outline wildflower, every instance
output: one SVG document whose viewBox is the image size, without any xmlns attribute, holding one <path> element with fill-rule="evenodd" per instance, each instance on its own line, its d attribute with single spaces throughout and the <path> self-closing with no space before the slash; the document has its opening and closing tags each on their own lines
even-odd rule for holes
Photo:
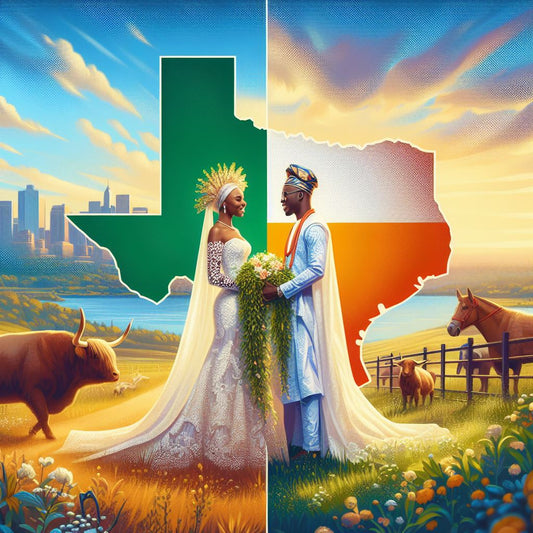
<svg viewBox="0 0 533 533">
<path fill-rule="evenodd" d="M 319 526 L 315 531 L 314 533 L 333 533 L 333 531 L 329 528 L 325 526 Z"/>
<path fill-rule="evenodd" d="M 444 473 L 449 476 L 451 476 L 455 474 L 455 471 L 454 471 L 452 466 L 450 465 L 445 468 Z"/>
<path fill-rule="evenodd" d="M 410 491 L 407 495 L 408 500 L 413 501 L 415 501 L 416 497 L 416 494 L 414 492 Z"/>
<path fill-rule="evenodd" d="M 390 524 L 390 519 L 382 517 L 379 517 L 378 519 L 378 523 L 382 524 L 385 528 L 386 527 Z"/>
<path fill-rule="evenodd" d="M 462 475 L 459 474 L 455 474 L 448 478 L 447 483 L 448 488 L 455 488 L 461 486 L 461 485 L 464 481 L 464 479 Z"/>
<path fill-rule="evenodd" d="M 520 405 L 524 404 L 525 402 L 524 397 L 523 399 L 522 397 L 518 399 L 517 403 Z"/>
<path fill-rule="evenodd" d="M 524 442 L 517 440 L 510 443 L 509 446 L 515 450 L 524 451 L 525 447 L 525 446 Z"/>
<path fill-rule="evenodd" d="M 35 471 L 31 465 L 26 463 L 22 463 L 21 467 L 17 470 L 17 477 L 21 480 L 26 478 L 31 479 L 33 479 L 36 475 Z"/>
<path fill-rule="evenodd" d="M 346 508 L 351 510 L 356 509 L 357 511 L 357 499 L 353 496 L 349 496 L 344 500 L 344 504 Z"/>
<path fill-rule="evenodd" d="M 369 510 L 363 510 L 358 514 L 360 514 L 360 518 L 363 520 L 372 520 L 374 517 L 373 513 Z"/>
<path fill-rule="evenodd" d="M 395 522 L 399 525 L 403 525 L 405 521 L 403 517 L 399 516 L 395 519 Z"/>
<path fill-rule="evenodd" d="M 512 503 L 513 499 L 513 494 L 511 493 L 507 493 L 503 496 L 502 501 L 505 503 Z"/>
<path fill-rule="evenodd" d="M 373 500 L 372 503 L 374 505 L 379 505 L 379 501 L 377 500 Z"/>
<path fill-rule="evenodd" d="M 67 484 L 72 484 L 73 480 L 73 474 L 68 469 L 61 467 L 57 467 L 49 476 L 50 478 L 55 479 L 58 483 Z"/>
<path fill-rule="evenodd" d="M 49 466 L 53 464 L 54 463 L 54 459 L 51 457 L 39 457 L 38 461 L 40 465 L 44 468 Z"/>
<path fill-rule="evenodd" d="M 400 493 L 396 493 L 394 496 L 396 500 L 399 500 L 397 501 L 401 500 L 401 499 L 403 495 Z"/>
<path fill-rule="evenodd" d="M 416 512 L 417 515 L 419 515 L 424 511 L 423 507 L 418 507 L 415 512 Z"/>
<path fill-rule="evenodd" d="M 440 495 L 446 495 L 447 492 L 446 487 L 442 486 L 440 486 L 437 490 L 437 494 Z"/>
<path fill-rule="evenodd" d="M 398 505 L 396 501 L 391 499 L 385 502 L 385 506 L 390 510 L 393 510 Z M 392 506 L 392 509 L 391 508 Z"/>
<path fill-rule="evenodd" d="M 475 456 L 475 453 L 473 449 L 468 448 L 468 449 L 465 450 L 464 454 L 469 457 L 471 457 Z"/>
<path fill-rule="evenodd" d="M 423 482 L 423 488 L 434 488 L 436 485 L 436 481 L 433 479 L 429 479 Z"/>
<path fill-rule="evenodd" d="M 513 422 L 517 422 L 515 421 L 519 418 L 518 417 L 517 415 L 513 413 L 514 414 L 510 415 L 510 421 Z"/>
<path fill-rule="evenodd" d="M 487 428 L 486 435 L 489 438 L 499 438 L 502 432 L 502 427 L 501 425 L 493 424 L 495 425 L 491 425 Z M 532 404 L 533 406 L 533 401 Z"/>
<path fill-rule="evenodd" d="M 349 512 L 344 514 L 341 518 L 341 525 L 346 528 L 350 528 L 355 526 L 355 525 L 359 524 L 360 520 L 360 515 L 357 513 L 353 512 Z"/>
<path fill-rule="evenodd" d="M 485 497 L 485 492 L 481 490 L 475 490 L 471 495 L 471 499 L 474 500 L 483 500 Z"/>
<path fill-rule="evenodd" d="M 491 533 L 504 533 L 502 532 L 511 533 L 516 533 L 525 532 L 527 529 L 527 525 L 522 517 L 515 515 L 510 515 L 501 519 L 493 524 L 491 531 Z"/>
<path fill-rule="evenodd" d="M 406 487 L 407 485 L 407 481 L 405 480 L 401 482 L 400 486 L 402 487 Z"/>
<path fill-rule="evenodd" d="M 410 469 L 402 474 L 405 481 L 410 482 L 414 481 L 417 477 L 416 473 Z"/>
<path fill-rule="evenodd" d="M 517 464 L 513 464 L 509 467 L 508 471 L 510 475 L 518 475 L 521 473 L 521 469 L 519 465 Z"/>
<path fill-rule="evenodd" d="M 529 411 L 533 411 L 533 403 L 532 401 L 529 405 Z"/>
<path fill-rule="evenodd" d="M 416 492 L 416 499 L 417 503 L 422 504 L 424 504 L 432 500 L 435 494 L 434 490 L 430 488 L 425 488 Z"/>
<path fill-rule="evenodd" d="M 490 479 L 488 477 L 483 477 L 481 480 L 481 484 L 484 486 L 488 486 L 486 485 L 490 484 Z"/>
<path fill-rule="evenodd" d="M 426 528 L 428 531 L 432 531 L 436 529 L 438 525 L 438 522 L 435 520 L 431 520 L 426 524 Z"/>
</svg>

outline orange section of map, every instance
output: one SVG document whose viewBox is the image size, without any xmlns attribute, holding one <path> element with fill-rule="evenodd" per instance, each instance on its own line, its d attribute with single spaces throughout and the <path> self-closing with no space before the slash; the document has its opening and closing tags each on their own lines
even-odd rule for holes
<svg viewBox="0 0 533 533">
<path fill-rule="evenodd" d="M 331 232 L 345 329 L 352 370 L 356 382 L 361 385 L 367 382 L 368 378 L 360 358 L 360 348 L 356 344 L 360 330 L 366 330 L 371 318 L 380 314 L 377 307 L 380 302 L 388 308 L 401 302 L 416 292 L 415 284 L 419 277 L 436 276 L 446 273 L 450 247 L 450 231 L 447 223 L 330 223 L 329 227 Z M 282 256 L 285 242 L 292 223 L 268 223 L 268 250 Z"/>
</svg>

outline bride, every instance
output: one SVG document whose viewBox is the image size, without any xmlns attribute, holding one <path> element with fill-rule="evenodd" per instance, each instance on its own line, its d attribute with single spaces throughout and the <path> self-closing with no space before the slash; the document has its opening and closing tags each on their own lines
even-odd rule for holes
<svg viewBox="0 0 533 533">
<path fill-rule="evenodd" d="M 131 426 L 105 431 L 71 431 L 60 452 L 85 454 L 84 460 L 91 460 L 119 453 L 121 461 L 134 462 L 143 458 L 154 468 L 186 468 L 201 462 L 225 469 L 237 469 L 266 466 L 266 447 L 270 456 L 282 460 L 286 455 L 286 442 L 282 425 L 270 416 L 266 423 L 252 400 L 249 387 L 245 380 L 240 354 L 240 337 L 235 278 L 239 269 L 249 256 L 252 247 L 232 224 L 233 217 L 243 217 L 245 210 L 244 190 L 247 186 L 242 169 L 219 164 L 204 180 L 199 180 L 198 191 L 201 195 L 196 204 L 198 211 L 205 210 L 204 220 L 189 310 L 175 362 L 161 396 L 144 418 Z M 213 210 L 219 211 L 218 221 L 213 225 Z"/>
</svg>

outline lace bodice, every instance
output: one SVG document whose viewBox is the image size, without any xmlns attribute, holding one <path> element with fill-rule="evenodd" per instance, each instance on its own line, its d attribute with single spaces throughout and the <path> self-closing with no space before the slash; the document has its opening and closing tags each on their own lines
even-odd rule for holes
<svg viewBox="0 0 533 533">
<path fill-rule="evenodd" d="M 210 284 L 224 288 L 234 290 L 238 290 L 235 282 L 235 278 L 241 266 L 247 259 L 251 251 L 251 245 L 246 241 L 239 238 L 233 238 L 224 243 L 221 241 L 208 242 L 208 280 Z"/>
</svg>

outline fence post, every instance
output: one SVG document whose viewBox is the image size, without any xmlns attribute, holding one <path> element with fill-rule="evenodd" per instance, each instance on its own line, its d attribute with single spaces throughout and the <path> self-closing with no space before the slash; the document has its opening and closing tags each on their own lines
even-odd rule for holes
<svg viewBox="0 0 533 533">
<path fill-rule="evenodd" d="M 502 395 L 504 399 L 509 399 L 510 395 L 509 394 L 509 332 L 504 332 L 502 340 L 502 348 L 501 352 L 502 356 Z"/>
<path fill-rule="evenodd" d="M 467 402 L 470 403 L 473 398 L 472 390 L 473 392 L 473 370 L 472 366 L 473 358 L 473 338 L 468 338 L 467 358 L 466 373 L 466 382 Z"/>
<path fill-rule="evenodd" d="M 445 358 L 446 350 L 446 346 L 445 344 L 441 344 L 441 359 L 440 363 L 441 381 L 441 394 L 442 398 L 445 398 L 445 385 L 446 363 Z"/>
<path fill-rule="evenodd" d="M 392 393 L 393 389 L 393 359 L 392 354 L 389 361 L 390 374 L 389 387 L 389 392 Z"/>
<path fill-rule="evenodd" d="M 380 388 L 380 356 L 378 356 L 377 359 L 376 364 L 377 362 L 376 374 L 376 378 L 377 388 L 378 392 Z"/>
</svg>

